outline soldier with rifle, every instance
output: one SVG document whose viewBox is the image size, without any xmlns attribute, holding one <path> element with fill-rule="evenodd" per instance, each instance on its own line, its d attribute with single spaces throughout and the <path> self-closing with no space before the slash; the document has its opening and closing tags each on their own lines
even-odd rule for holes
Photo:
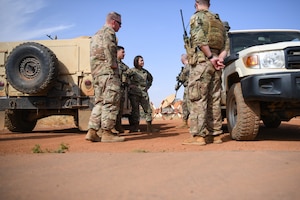
<svg viewBox="0 0 300 200">
<path fill-rule="evenodd" d="M 187 55 L 186 54 L 182 54 L 181 57 L 181 61 L 184 66 L 181 68 L 181 72 L 179 74 L 176 78 L 177 82 L 177 85 L 175 86 L 176 94 L 181 85 L 185 86 L 184 87 L 184 90 L 182 107 L 182 111 L 183 117 L 182 116 L 183 122 L 181 125 L 177 126 L 177 128 L 188 128 L 188 120 L 190 112 L 189 110 L 190 102 L 188 96 L 188 79 L 189 75 L 190 67 L 188 63 Z"/>
<path fill-rule="evenodd" d="M 218 14 L 214 14 L 209 10 L 210 4 L 210 0 L 195 0 L 194 6 L 196 11 L 192 16 L 190 20 L 190 38 L 184 40 L 185 42 L 185 46 L 188 56 L 188 61 L 191 66 L 190 71 L 188 89 L 188 94 L 191 101 L 190 128 L 191 137 L 185 140 L 182 144 L 187 145 L 205 145 L 209 142 L 218 143 L 222 143 L 222 139 L 221 134 L 223 133 L 222 128 L 221 103 L 221 74 L 224 67 L 224 59 L 227 54 L 225 46 L 226 44 L 226 33 L 225 28 Z"/>
</svg>

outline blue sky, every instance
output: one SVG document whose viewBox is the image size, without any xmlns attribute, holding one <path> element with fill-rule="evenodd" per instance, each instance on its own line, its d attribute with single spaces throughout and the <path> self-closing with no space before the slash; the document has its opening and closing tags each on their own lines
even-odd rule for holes
<svg viewBox="0 0 300 200">
<path fill-rule="evenodd" d="M 153 0 L 149 1 L 137 0 L 38 0 L 0 0 L 0 41 L 12 41 L 23 40 L 48 39 L 47 34 L 53 37 L 57 35 L 58 39 L 68 39 L 84 35 L 91 36 L 104 24 L 105 18 L 107 13 L 113 11 L 119 12 L 122 16 L 122 27 L 117 34 L 120 45 L 125 47 L 126 55 L 124 61 L 128 66 L 133 67 L 133 58 L 137 55 L 143 55 L 145 63 L 145 68 L 151 72 L 154 78 L 153 86 L 149 90 L 150 99 L 157 108 L 163 99 L 167 96 L 175 93 L 174 87 L 176 83 L 176 78 L 182 65 L 180 61 L 180 55 L 185 52 L 182 39 L 183 31 L 180 14 L 180 9 L 182 9 L 188 33 L 189 31 L 188 24 L 190 16 L 194 13 L 194 0 Z M 211 11 L 220 15 L 221 19 L 230 23 L 231 30 L 248 29 L 270 29 L 275 28 L 296 29 L 300 29 L 300 18 L 299 13 L 300 1 L 292 0 L 253 0 L 249 1 L 235 0 L 211 0 Z M 182 98 L 183 87 L 177 93 L 177 98 Z"/>
</svg>

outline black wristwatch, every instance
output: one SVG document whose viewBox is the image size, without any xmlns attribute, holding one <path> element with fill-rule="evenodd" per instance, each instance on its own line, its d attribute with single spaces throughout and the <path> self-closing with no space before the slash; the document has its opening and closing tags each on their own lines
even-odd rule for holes
<svg viewBox="0 0 300 200">
<path fill-rule="evenodd" d="M 212 56 L 207 57 L 209 60 L 213 58 L 213 54 L 210 55 Z"/>
</svg>

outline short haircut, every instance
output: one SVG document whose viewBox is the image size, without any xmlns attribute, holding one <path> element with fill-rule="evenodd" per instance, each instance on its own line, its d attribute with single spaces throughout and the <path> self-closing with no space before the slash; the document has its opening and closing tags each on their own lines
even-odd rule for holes
<svg viewBox="0 0 300 200">
<path fill-rule="evenodd" d="M 199 4 L 206 5 L 210 6 L 210 0 L 195 0 L 195 2 L 197 2 Z"/>
<path fill-rule="evenodd" d="M 120 49 L 124 50 L 124 47 L 122 46 L 117 46 L 117 51 L 122 50 Z"/>
<path fill-rule="evenodd" d="M 106 21 L 117 20 L 115 19 L 121 18 L 121 15 L 119 13 L 115 12 L 111 12 L 107 14 Z"/>
<path fill-rule="evenodd" d="M 187 59 L 188 58 L 187 54 L 182 54 L 181 57 L 183 59 Z"/>
</svg>

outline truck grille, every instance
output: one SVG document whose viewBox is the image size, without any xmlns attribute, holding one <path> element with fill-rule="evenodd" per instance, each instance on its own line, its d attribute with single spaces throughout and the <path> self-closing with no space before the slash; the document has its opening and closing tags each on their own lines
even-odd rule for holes
<svg viewBox="0 0 300 200">
<path fill-rule="evenodd" d="M 286 63 L 286 68 L 289 69 L 300 69 L 300 47 L 290 47 L 285 49 Z"/>
</svg>

